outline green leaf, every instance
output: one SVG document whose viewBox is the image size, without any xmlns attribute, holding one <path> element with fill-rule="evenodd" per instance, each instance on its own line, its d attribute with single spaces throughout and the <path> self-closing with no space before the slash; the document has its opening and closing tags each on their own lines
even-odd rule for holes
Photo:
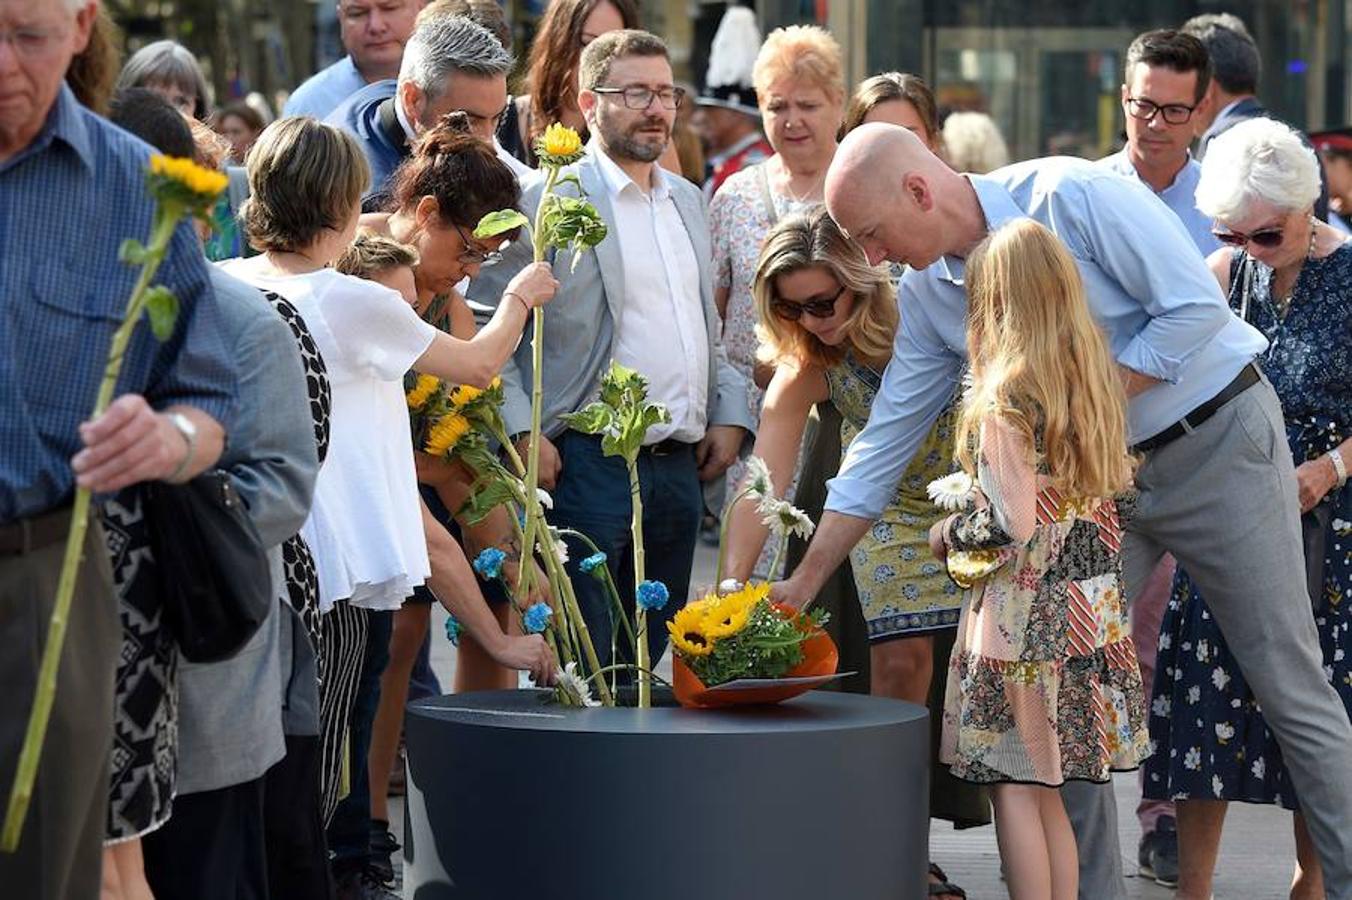
<svg viewBox="0 0 1352 900">
<path fill-rule="evenodd" d="M 511 486 L 503 479 L 493 474 L 479 478 L 472 487 L 470 496 L 455 515 L 463 516 L 468 524 L 473 525 L 477 524 L 487 517 L 493 510 L 500 506 L 511 504 L 515 498 Z"/>
<path fill-rule="evenodd" d="M 561 416 L 563 420 L 570 428 L 585 434 L 601 434 L 611 430 L 615 415 L 614 409 L 602 402 L 593 402 L 579 411 Z"/>
<path fill-rule="evenodd" d="M 119 260 L 130 265 L 143 265 L 146 261 L 149 252 L 140 241 L 134 238 L 125 238 L 119 247 L 118 256 Z"/>
<path fill-rule="evenodd" d="M 529 225 L 529 220 L 521 211 L 514 209 L 492 211 L 483 217 L 473 231 L 473 236 L 479 239 L 490 238 L 511 230 Z"/>
<path fill-rule="evenodd" d="M 175 295 L 167 288 L 161 285 L 156 285 L 147 291 L 145 306 L 152 330 L 157 340 L 164 342 L 170 338 L 174 330 L 179 310 L 179 303 Z"/>
</svg>

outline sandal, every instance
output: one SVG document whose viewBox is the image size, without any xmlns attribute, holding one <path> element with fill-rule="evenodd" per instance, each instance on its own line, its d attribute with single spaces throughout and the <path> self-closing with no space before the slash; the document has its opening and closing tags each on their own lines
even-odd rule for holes
<svg viewBox="0 0 1352 900">
<path fill-rule="evenodd" d="M 937 881 L 930 882 L 928 886 L 928 896 L 933 897 L 955 897 L 959 900 L 967 900 L 967 895 L 964 889 L 950 882 L 945 872 L 937 864 L 930 862 L 928 870 L 928 874 Z"/>
</svg>

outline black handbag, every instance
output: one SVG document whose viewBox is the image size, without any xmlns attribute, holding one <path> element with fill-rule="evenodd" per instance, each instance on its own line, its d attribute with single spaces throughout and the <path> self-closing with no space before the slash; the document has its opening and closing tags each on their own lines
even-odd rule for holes
<svg viewBox="0 0 1352 900">
<path fill-rule="evenodd" d="M 1327 535 L 1333 518 L 1333 505 L 1326 498 L 1301 517 L 1307 584 L 1313 611 L 1319 613 L 1325 605 L 1325 572 Z"/>
<path fill-rule="evenodd" d="M 255 525 L 225 472 L 213 469 L 181 485 L 153 481 L 145 485 L 146 518 L 164 605 L 163 614 L 184 658 L 193 662 L 214 662 L 230 658 L 248 642 L 266 618 L 274 601 L 269 560 Z"/>
</svg>

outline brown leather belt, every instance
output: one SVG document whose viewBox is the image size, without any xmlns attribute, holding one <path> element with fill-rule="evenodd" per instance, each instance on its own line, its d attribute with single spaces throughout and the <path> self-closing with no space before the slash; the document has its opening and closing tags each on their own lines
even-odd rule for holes
<svg viewBox="0 0 1352 900">
<path fill-rule="evenodd" d="M 41 515 L 0 525 L 0 556 L 24 555 L 46 547 L 65 539 L 68 534 L 72 509 L 68 506 Z"/>
</svg>

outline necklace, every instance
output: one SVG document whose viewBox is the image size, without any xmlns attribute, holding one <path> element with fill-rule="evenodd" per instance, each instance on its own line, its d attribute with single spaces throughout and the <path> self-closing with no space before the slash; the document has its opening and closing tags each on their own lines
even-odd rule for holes
<svg viewBox="0 0 1352 900">
<path fill-rule="evenodd" d="M 800 194 L 793 190 L 792 183 L 794 175 L 784 164 L 782 158 L 779 161 L 779 166 L 785 177 L 782 186 L 782 193 L 785 198 L 800 206 L 821 202 L 817 196 L 823 185 L 826 174 L 825 166 L 807 190 Z"/>
<path fill-rule="evenodd" d="M 1287 291 L 1280 295 L 1273 291 L 1273 298 L 1278 310 L 1279 318 L 1284 319 L 1290 307 L 1296 286 L 1305 263 L 1314 259 L 1318 232 L 1316 219 L 1312 214 L 1309 219 L 1310 225 L 1310 236 L 1306 255 L 1298 267 Z"/>
</svg>

